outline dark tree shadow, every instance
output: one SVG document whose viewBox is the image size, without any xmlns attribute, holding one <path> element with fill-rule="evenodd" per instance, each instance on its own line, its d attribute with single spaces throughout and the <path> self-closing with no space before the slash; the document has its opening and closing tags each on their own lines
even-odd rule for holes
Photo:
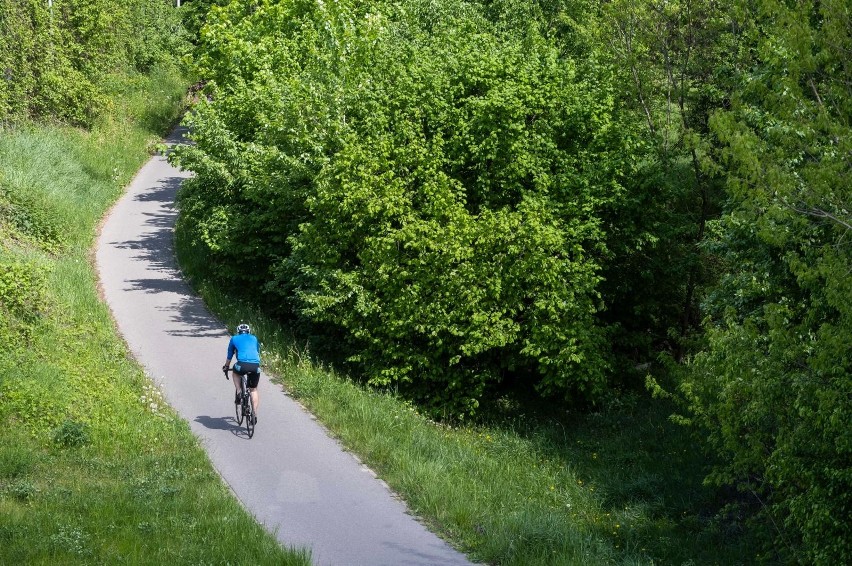
<svg viewBox="0 0 852 566">
<path fill-rule="evenodd" d="M 173 203 L 184 178 L 175 176 L 164 179 L 148 191 L 134 197 L 137 201 L 161 203 L 158 211 L 145 213 L 144 225 L 148 231 L 137 239 L 109 243 L 117 248 L 134 250 L 133 258 L 147 264 L 147 269 L 155 276 L 128 281 L 127 291 L 141 291 L 145 293 L 170 293 L 178 296 L 176 307 L 167 309 L 174 312 L 169 320 L 180 324 L 181 329 L 167 330 L 169 335 L 192 337 L 226 337 L 227 332 L 222 323 L 210 313 L 202 299 L 197 296 L 183 279 L 174 251 L 174 226 L 178 215 Z"/>
</svg>

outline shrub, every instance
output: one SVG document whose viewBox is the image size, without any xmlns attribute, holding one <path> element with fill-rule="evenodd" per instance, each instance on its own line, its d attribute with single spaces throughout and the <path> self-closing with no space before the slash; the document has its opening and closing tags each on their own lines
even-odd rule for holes
<svg viewBox="0 0 852 566">
<path fill-rule="evenodd" d="M 7 343 L 14 335 L 18 341 L 22 335 L 25 340 L 30 337 L 37 323 L 44 313 L 47 306 L 47 302 L 45 290 L 46 281 L 44 268 L 34 262 L 23 261 L 14 259 L 8 259 L 0 255 L 0 337 Z"/>
<path fill-rule="evenodd" d="M 604 388 L 609 362 L 604 327 L 598 323 L 600 266 L 607 253 L 600 212 L 618 200 L 630 165 L 621 152 L 626 136 L 613 134 L 617 122 L 606 68 L 578 70 L 578 63 L 551 45 L 533 23 L 516 28 L 486 20 L 477 4 L 462 2 L 408 3 L 404 9 L 385 5 L 341 2 L 333 5 L 286 4 L 256 7 L 237 2 L 212 12 L 202 33 L 201 65 L 212 98 L 191 117 L 196 146 L 180 150 L 179 161 L 197 174 L 180 193 L 181 223 L 225 279 L 249 289 L 263 289 L 271 310 L 307 318 L 345 336 L 349 357 L 374 384 L 399 388 L 457 414 L 473 411 L 486 389 L 509 374 L 546 395 L 593 400 Z"/>
<path fill-rule="evenodd" d="M 53 438 L 54 442 L 63 447 L 76 447 L 88 444 L 91 440 L 88 424 L 83 423 L 71 420 L 65 420 L 59 427 L 54 430 Z"/>
</svg>

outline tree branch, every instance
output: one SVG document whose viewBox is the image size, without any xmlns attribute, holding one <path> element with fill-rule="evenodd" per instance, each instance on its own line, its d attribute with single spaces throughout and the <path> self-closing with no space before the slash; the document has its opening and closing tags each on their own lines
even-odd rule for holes
<svg viewBox="0 0 852 566">
<path fill-rule="evenodd" d="M 789 204 L 785 202 L 784 205 L 798 213 L 819 218 L 826 218 L 844 227 L 848 230 L 852 230 L 852 224 L 844 220 L 839 218 L 831 213 L 816 207 L 812 207 L 809 209 L 801 209 Z"/>
<path fill-rule="evenodd" d="M 813 92 L 820 107 L 825 112 L 825 108 L 823 102 L 819 94 L 815 84 L 812 77 L 808 77 L 808 82 L 811 87 Z"/>
</svg>

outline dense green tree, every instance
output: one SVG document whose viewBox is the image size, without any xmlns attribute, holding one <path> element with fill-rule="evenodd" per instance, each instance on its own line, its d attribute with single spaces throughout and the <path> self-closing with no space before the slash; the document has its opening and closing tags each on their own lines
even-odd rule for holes
<svg viewBox="0 0 852 566">
<path fill-rule="evenodd" d="M 852 195 L 850 176 L 852 97 L 849 55 L 852 44 L 852 14 L 846 1 L 820 2 L 763 2 L 758 8 L 742 3 L 743 33 L 752 47 L 753 66 L 743 69 L 742 82 L 730 110 L 715 115 L 713 129 L 725 145 L 725 163 L 728 176 L 729 203 L 714 245 L 725 259 L 726 277 L 707 302 L 709 347 L 696 358 L 693 377 L 684 385 L 697 420 L 710 432 L 710 440 L 726 459 L 711 478 L 719 484 L 734 484 L 761 502 L 764 518 L 771 518 L 776 529 L 776 544 L 789 559 L 822 564 L 848 563 L 852 558 L 852 547 L 846 532 L 852 507 L 852 331 L 852 221 L 849 211 Z"/>
<path fill-rule="evenodd" d="M 201 29 L 205 24 L 207 15 L 213 6 L 222 6 L 227 4 L 230 0 L 183 0 L 181 3 L 181 17 L 183 24 L 193 41 L 197 41 Z"/>
<path fill-rule="evenodd" d="M 196 175 L 181 192 L 181 229 L 203 252 L 223 281 L 262 295 L 263 305 L 279 314 L 324 325 L 373 384 L 393 387 L 457 414 L 472 411 L 491 386 L 508 378 L 548 396 L 592 398 L 608 385 L 616 353 L 636 364 L 663 352 L 688 361 L 680 390 L 721 461 L 709 481 L 737 486 L 763 508 L 758 517 L 775 532 L 780 559 L 824 563 L 849 562 L 849 549 L 842 531 L 849 510 L 850 282 L 849 89 L 850 13 L 844 2 L 764 2 L 685 0 L 676 2 L 462 1 L 381 2 L 237 1 L 213 8 L 200 33 L 199 63 L 211 97 L 191 117 L 196 144 L 178 156 Z"/>
</svg>

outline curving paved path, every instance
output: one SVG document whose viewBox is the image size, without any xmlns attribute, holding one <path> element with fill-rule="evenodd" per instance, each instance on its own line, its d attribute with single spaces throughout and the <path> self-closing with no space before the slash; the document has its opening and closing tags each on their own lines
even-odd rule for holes
<svg viewBox="0 0 852 566">
<path fill-rule="evenodd" d="M 172 202 L 183 178 L 189 176 L 170 166 L 162 156 L 155 156 L 143 167 L 105 221 L 97 243 L 96 258 L 102 290 L 118 326 L 135 357 L 161 387 L 167 400 L 188 423 L 207 450 L 211 461 L 245 507 L 286 547 L 310 547 L 315 565 L 467 565 L 468 560 L 422 526 L 384 484 L 326 434 L 323 428 L 279 387 L 262 378 L 260 388 L 262 399 L 255 436 L 249 440 L 233 418 L 233 387 L 220 371 L 228 340 L 227 331 L 181 278 L 172 250 L 173 228 L 177 213 Z M 180 143 L 183 132 L 179 127 L 167 140 L 171 144 Z M 243 480 L 248 466 L 255 479 L 249 487 Z"/>
</svg>

